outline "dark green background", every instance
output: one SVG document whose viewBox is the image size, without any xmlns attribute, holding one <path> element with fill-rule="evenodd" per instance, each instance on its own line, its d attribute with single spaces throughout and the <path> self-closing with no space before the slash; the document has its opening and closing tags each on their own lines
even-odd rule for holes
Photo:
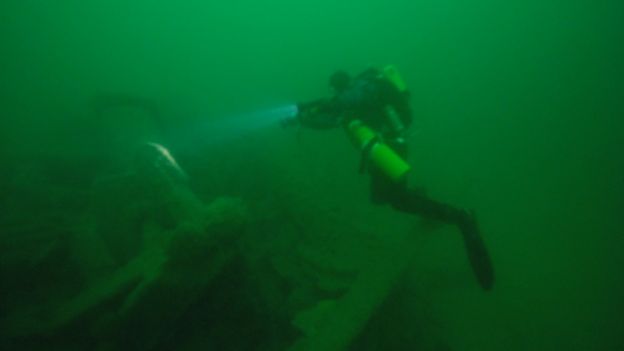
<svg viewBox="0 0 624 351">
<path fill-rule="evenodd" d="M 612 0 L 528 1 L 453 0 L 401 1 L 264 1 L 66 0 L 62 1 L 4 0 L 0 5 L 0 147 L 2 192 L 9 193 L 13 170 L 25 161 L 43 157 L 69 159 L 91 157 L 101 151 L 98 128 L 114 128 L 94 118 L 87 101 L 106 91 L 152 98 L 160 104 L 167 126 L 195 123 L 201 118 L 217 118 L 328 94 L 326 78 L 336 68 L 358 71 L 372 64 L 392 63 L 399 67 L 412 92 L 417 134 L 412 135 L 414 179 L 440 198 L 477 209 L 495 262 L 498 280 L 494 291 L 486 294 L 450 284 L 434 287 L 421 284 L 448 341 L 458 350 L 624 350 L 624 309 L 624 229 L 624 135 L 623 131 L 624 93 L 624 2 Z M 432 244 L 425 261 L 443 271 L 443 260 L 458 259 L 446 252 L 443 245 Z M 276 129 L 272 147 L 298 147 Z M 326 169 L 323 174 L 338 172 L 346 177 L 357 177 L 354 167 L 343 170 Z M 326 148 L 348 146 L 329 142 Z M 431 268 L 431 276 L 443 274 Z"/>
</svg>

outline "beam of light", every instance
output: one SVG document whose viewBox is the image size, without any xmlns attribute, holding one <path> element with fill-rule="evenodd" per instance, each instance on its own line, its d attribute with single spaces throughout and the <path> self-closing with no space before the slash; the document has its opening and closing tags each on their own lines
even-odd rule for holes
<svg viewBox="0 0 624 351">
<path fill-rule="evenodd" d="M 254 133 L 274 127 L 279 126 L 280 121 L 286 118 L 294 117 L 298 112 L 297 104 L 288 104 L 281 106 L 220 118 L 207 118 L 200 123 L 178 131 L 176 134 L 176 144 L 186 147 L 209 147 L 238 140 Z"/>
</svg>

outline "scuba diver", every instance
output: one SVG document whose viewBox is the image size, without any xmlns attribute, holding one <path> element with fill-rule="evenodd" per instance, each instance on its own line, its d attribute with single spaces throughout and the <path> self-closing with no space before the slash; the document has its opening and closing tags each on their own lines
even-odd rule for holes
<svg viewBox="0 0 624 351">
<path fill-rule="evenodd" d="M 412 122 L 412 114 L 409 102 L 409 93 L 395 66 L 388 66 L 382 69 L 371 68 L 354 77 L 343 71 L 337 71 L 331 75 L 329 82 L 335 94 L 331 99 L 321 99 L 297 105 L 298 110 L 296 116 L 282 120 L 282 127 L 299 126 L 316 129 L 345 128 L 352 141 L 362 152 L 360 173 L 368 172 L 370 176 L 370 193 L 372 202 L 376 204 L 388 204 L 399 211 L 454 225 L 458 228 L 461 233 L 471 267 L 480 286 L 485 290 L 490 290 L 494 282 L 494 272 L 490 257 L 480 233 L 474 211 L 454 207 L 431 198 L 422 189 L 410 187 L 407 182 L 407 177 L 410 167 L 406 162 L 408 152 L 405 137 L 405 132 Z"/>
</svg>

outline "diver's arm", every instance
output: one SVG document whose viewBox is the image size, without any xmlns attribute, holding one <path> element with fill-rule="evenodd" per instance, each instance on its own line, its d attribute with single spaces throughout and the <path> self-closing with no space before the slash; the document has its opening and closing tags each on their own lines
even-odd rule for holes
<svg viewBox="0 0 624 351">
<path fill-rule="evenodd" d="M 404 102 L 399 104 L 395 105 L 395 107 L 403 123 L 405 128 L 409 128 L 412 125 L 413 121 L 413 114 L 411 108 L 407 102 Z"/>
<path fill-rule="evenodd" d="M 308 128 L 312 129 L 323 130 L 332 129 L 340 125 L 340 119 L 335 115 L 321 112 L 312 114 L 309 113 L 301 116 L 298 119 L 301 125 Z"/>
<path fill-rule="evenodd" d="M 321 99 L 312 102 L 297 104 L 298 112 L 296 116 L 282 122 L 283 127 L 284 126 L 300 125 L 307 128 L 321 130 L 325 130 L 334 128 L 340 126 L 340 115 L 334 103 L 325 99 Z"/>
</svg>

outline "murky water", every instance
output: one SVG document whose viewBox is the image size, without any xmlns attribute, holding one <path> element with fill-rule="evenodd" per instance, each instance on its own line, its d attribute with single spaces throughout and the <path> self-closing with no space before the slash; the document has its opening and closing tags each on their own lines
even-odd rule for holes
<svg viewBox="0 0 624 351">
<path fill-rule="evenodd" d="M 0 347 L 4 350 L 542 350 L 623 350 L 624 238 L 624 157 L 624 84 L 624 5 L 616 1 L 348 1 L 44 1 L 4 0 L 0 6 L 0 157 L 3 166 L 0 175 Z M 496 271 L 496 283 L 489 293 L 480 289 L 473 276 L 457 228 L 370 203 L 367 175 L 358 174 L 359 157 L 342 130 L 281 129 L 279 120 L 293 113 L 293 104 L 329 95 L 328 76 L 339 68 L 355 74 L 372 65 L 396 64 L 409 88 L 415 123 L 408 133 L 410 181 L 436 199 L 476 211 Z"/>
</svg>

